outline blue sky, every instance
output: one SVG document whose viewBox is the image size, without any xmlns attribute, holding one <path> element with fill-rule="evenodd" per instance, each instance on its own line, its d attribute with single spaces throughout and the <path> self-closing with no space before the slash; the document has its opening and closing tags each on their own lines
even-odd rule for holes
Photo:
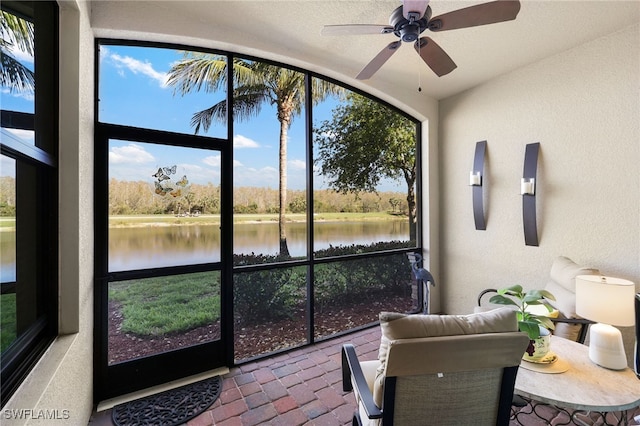
<svg viewBox="0 0 640 426">
<path fill-rule="evenodd" d="M 34 113 L 34 97 L 32 93 L 25 93 L 13 92 L 4 86 L 0 86 L 0 104 L 3 109 L 30 113 Z M 3 133 L 0 137 L 0 142 L 6 137 L 17 138 L 30 144 L 34 143 L 33 131 L 14 129 L 3 129 Z M 16 49 L 8 49 L 10 54 L 33 72 L 34 66 L 34 58 L 27 53 Z M 0 176 L 6 176 L 15 177 L 15 165 L 14 161 L 4 156 L 0 156 Z M 2 39 L 8 40 L 5 34 Z"/>
<path fill-rule="evenodd" d="M 198 92 L 183 96 L 174 93 L 173 87 L 166 86 L 167 74 L 172 64 L 182 58 L 182 53 L 174 50 L 120 46 L 101 46 L 101 79 L 99 112 L 101 121 L 193 134 L 190 122 L 192 114 L 225 99 L 225 92 L 213 93 Z M 110 168 L 113 177 L 121 179 L 143 179 L 142 166 L 154 171 L 158 168 L 176 164 L 180 173 L 188 174 L 190 182 L 219 184 L 219 169 L 220 159 L 218 151 L 195 150 L 112 140 L 110 146 Z M 260 114 L 255 118 L 234 124 L 234 186 L 261 186 L 278 187 L 278 159 L 280 126 L 274 106 L 264 105 Z M 288 131 L 288 152 L 287 159 L 288 187 L 292 189 L 305 189 L 305 148 L 304 117 L 296 117 Z M 215 123 L 205 135 L 226 138 L 226 124 Z M 324 107 L 324 111 L 329 115 L 332 107 Z"/>
<path fill-rule="evenodd" d="M 213 93 L 196 92 L 183 96 L 174 93 L 174 88 L 167 85 L 167 77 L 171 66 L 182 58 L 182 51 L 157 48 L 106 45 L 100 47 L 99 121 L 188 134 L 194 134 L 190 122 L 192 114 L 225 99 L 225 92 Z M 147 180 L 152 186 L 157 168 L 176 166 L 176 176 L 171 176 L 172 182 L 186 175 L 191 183 L 220 184 L 220 152 L 213 150 L 191 149 L 119 140 L 111 140 L 109 146 L 109 163 L 110 177 L 122 180 Z M 278 188 L 278 159 L 280 126 L 274 106 L 264 105 L 259 116 L 246 121 L 234 123 L 234 185 Z M 287 175 L 289 189 L 306 189 L 306 179 L 304 117 L 295 117 L 288 133 Z M 10 95 L 2 88 L 2 109 L 33 112 L 33 97 Z M 338 101 L 330 99 L 314 108 L 314 119 L 316 123 L 329 118 Z M 205 135 L 226 139 L 227 123 L 214 123 Z M 404 190 L 402 183 L 388 182 L 380 186 L 381 190 Z M 323 178 L 316 174 L 314 181 L 316 189 L 328 188 Z M 25 138 L 33 137 L 23 131 L 9 130 L 18 137 Z M 32 65 L 33 60 L 16 53 L 23 62 Z"/>
</svg>

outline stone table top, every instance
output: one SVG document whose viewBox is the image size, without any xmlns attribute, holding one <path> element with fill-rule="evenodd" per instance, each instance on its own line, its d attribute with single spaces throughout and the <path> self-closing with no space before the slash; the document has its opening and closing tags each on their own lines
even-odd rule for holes
<svg viewBox="0 0 640 426">
<path fill-rule="evenodd" d="M 591 361 L 588 354 L 588 346 L 552 335 L 551 344 L 551 351 L 569 364 L 569 369 L 564 373 L 550 374 L 529 370 L 522 367 L 518 370 L 514 393 L 530 399 L 564 408 L 604 412 L 623 411 L 640 406 L 640 381 L 629 367 L 624 370 L 612 370 L 601 367 Z"/>
</svg>

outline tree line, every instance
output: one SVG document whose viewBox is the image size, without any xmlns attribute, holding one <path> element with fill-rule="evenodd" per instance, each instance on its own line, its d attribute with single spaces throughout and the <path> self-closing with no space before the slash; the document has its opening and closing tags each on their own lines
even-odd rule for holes
<svg viewBox="0 0 640 426">
<path fill-rule="evenodd" d="M 109 215 L 148 214 L 176 214 L 185 213 L 220 214 L 220 186 L 211 184 L 191 184 L 187 194 L 179 198 L 173 198 L 170 194 L 160 196 L 154 192 L 153 183 L 142 181 L 126 181 L 111 179 L 109 183 Z M 358 194 L 341 193 L 331 189 L 314 190 L 314 209 L 316 213 L 356 213 L 387 212 L 406 215 L 408 211 L 406 196 L 401 192 L 362 192 Z M 234 213 L 276 214 L 279 208 L 279 190 L 263 187 L 236 187 L 234 191 Z M 0 180 L 0 217 L 15 217 L 15 177 L 2 176 Z M 288 200 L 287 213 L 303 213 L 307 212 L 306 191 L 289 189 L 287 198 Z"/>
<path fill-rule="evenodd" d="M 112 178 L 109 183 L 109 215 L 145 214 L 185 214 L 220 214 L 220 186 L 212 184 L 190 184 L 188 193 L 180 197 L 173 197 L 169 194 L 159 195 L 154 192 L 152 183 L 141 181 L 125 181 Z M 341 193 L 330 189 L 314 190 L 314 213 L 335 213 L 339 212 L 354 213 L 389 212 L 396 214 L 407 214 L 408 209 L 405 195 L 401 192 L 362 192 L 356 195 Z M 236 187 L 233 191 L 233 211 L 237 214 L 279 214 L 279 190 L 266 187 Z M 306 191 L 287 189 L 287 213 L 305 213 L 307 209 Z"/>
</svg>

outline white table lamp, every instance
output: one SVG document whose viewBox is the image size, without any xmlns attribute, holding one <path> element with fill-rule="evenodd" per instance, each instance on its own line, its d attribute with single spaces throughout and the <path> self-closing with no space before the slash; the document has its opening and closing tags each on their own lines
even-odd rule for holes
<svg viewBox="0 0 640 426">
<path fill-rule="evenodd" d="M 576 313 L 582 317 L 598 323 L 590 325 L 589 357 L 595 363 L 603 367 L 620 371 L 628 366 L 621 333 L 615 326 L 633 326 L 635 321 L 634 310 L 635 284 L 627 280 L 594 275 L 578 275 L 576 279 Z"/>
</svg>

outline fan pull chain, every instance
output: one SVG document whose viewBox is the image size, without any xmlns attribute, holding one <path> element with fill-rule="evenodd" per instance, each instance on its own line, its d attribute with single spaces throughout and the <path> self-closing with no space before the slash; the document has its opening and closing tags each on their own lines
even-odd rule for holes
<svg viewBox="0 0 640 426">
<path fill-rule="evenodd" d="M 421 84 L 421 73 L 419 70 L 418 75 L 418 92 L 421 92 L 422 91 Z"/>
</svg>

